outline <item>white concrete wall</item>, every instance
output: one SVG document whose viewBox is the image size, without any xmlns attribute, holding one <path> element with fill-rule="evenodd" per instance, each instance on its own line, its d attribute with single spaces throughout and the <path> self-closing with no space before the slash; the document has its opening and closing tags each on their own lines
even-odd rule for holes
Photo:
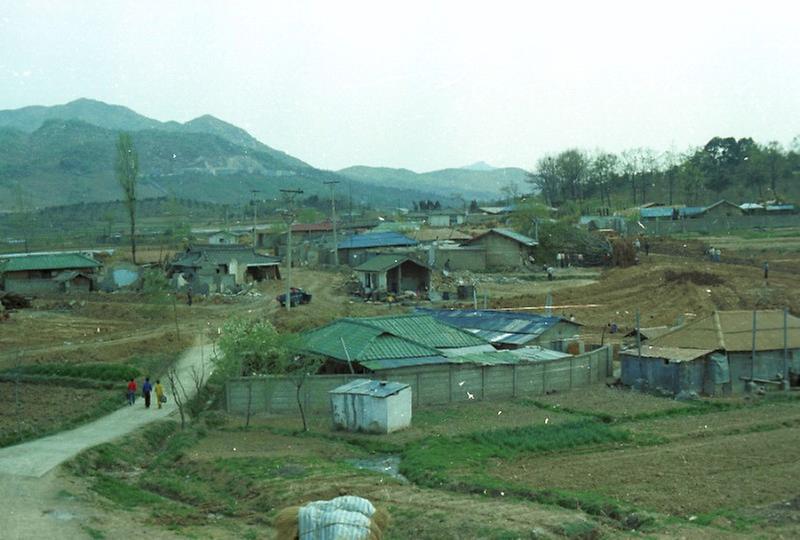
<svg viewBox="0 0 800 540">
<path fill-rule="evenodd" d="M 411 407 L 412 401 L 410 388 L 406 388 L 397 394 L 383 398 L 357 394 L 331 394 L 332 417 L 334 428 L 339 429 L 372 433 L 386 433 L 409 427 L 411 419 Z"/>
</svg>

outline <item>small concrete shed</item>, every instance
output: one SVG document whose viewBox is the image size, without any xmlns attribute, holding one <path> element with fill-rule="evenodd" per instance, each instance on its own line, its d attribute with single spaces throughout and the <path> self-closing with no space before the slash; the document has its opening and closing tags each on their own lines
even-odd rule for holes
<svg viewBox="0 0 800 540">
<path fill-rule="evenodd" d="M 410 426 L 412 413 L 412 394 L 410 385 L 396 382 L 379 381 L 366 379 L 356 379 L 330 391 L 331 405 L 334 429 L 384 434 L 400 430 Z"/>
</svg>

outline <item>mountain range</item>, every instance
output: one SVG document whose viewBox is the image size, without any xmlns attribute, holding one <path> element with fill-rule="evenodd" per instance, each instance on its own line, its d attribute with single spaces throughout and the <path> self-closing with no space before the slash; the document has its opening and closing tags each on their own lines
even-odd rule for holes
<svg viewBox="0 0 800 540">
<path fill-rule="evenodd" d="M 324 181 L 340 180 L 358 203 L 380 206 L 406 205 L 414 200 L 438 198 L 445 204 L 458 204 L 460 198 L 492 199 L 500 197 L 500 188 L 511 182 L 522 183 L 525 173 L 520 169 L 449 169 L 420 174 L 403 169 L 352 167 L 336 172 L 318 169 L 293 156 L 265 145 L 240 128 L 208 115 L 184 123 L 159 121 L 139 114 L 128 108 L 87 99 L 80 99 L 63 105 L 30 107 L 0 111 L 0 210 L 10 210 L 21 206 L 42 207 L 80 202 L 115 200 L 122 198 L 113 171 L 116 138 L 119 131 L 130 132 L 140 157 L 140 181 L 139 198 L 173 196 L 198 200 L 232 203 L 249 201 L 252 190 L 260 190 L 264 198 L 277 198 L 281 188 L 303 189 L 307 195 L 327 193 Z"/>
</svg>

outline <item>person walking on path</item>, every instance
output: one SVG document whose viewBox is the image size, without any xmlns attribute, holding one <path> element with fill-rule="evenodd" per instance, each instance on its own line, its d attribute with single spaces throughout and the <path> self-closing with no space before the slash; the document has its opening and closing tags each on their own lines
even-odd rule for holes
<svg viewBox="0 0 800 540">
<path fill-rule="evenodd" d="M 164 391 L 163 387 L 160 382 L 160 380 L 156 380 L 155 391 L 158 407 L 161 410 L 164 396 Z"/>
<path fill-rule="evenodd" d="M 145 402 L 145 407 L 148 408 L 150 407 L 151 395 L 152 389 L 153 391 L 152 385 L 149 380 L 149 377 L 146 377 L 145 381 L 142 387 L 142 391 Z"/>
<path fill-rule="evenodd" d="M 768 261 L 765 261 L 763 265 L 764 275 L 764 279 L 767 280 L 768 280 L 769 265 Z"/>
<path fill-rule="evenodd" d="M 132 406 L 135 402 L 136 395 L 137 385 L 134 378 L 131 378 L 127 386 L 127 394 L 128 404 Z"/>
</svg>

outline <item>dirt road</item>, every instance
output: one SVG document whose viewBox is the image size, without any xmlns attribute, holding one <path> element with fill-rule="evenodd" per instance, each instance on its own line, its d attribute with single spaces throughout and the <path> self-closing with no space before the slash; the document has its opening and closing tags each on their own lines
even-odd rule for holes
<svg viewBox="0 0 800 540">
<path fill-rule="evenodd" d="M 87 538 L 85 526 L 78 523 L 76 519 L 75 501 L 63 495 L 64 480 L 53 469 L 84 450 L 128 434 L 144 425 L 178 413 L 169 388 L 165 385 L 168 396 L 168 403 L 160 410 L 153 403 L 150 409 L 145 409 L 143 399 L 139 398 L 134 406 L 126 407 L 95 421 L 75 429 L 0 450 L 0 497 L 4 502 L 4 510 L 0 516 L 0 536 L 8 538 Z M 177 364 L 178 375 L 187 390 L 193 389 L 192 369 L 201 369 L 208 375 L 211 369 L 210 346 L 197 345 L 186 351 Z"/>
</svg>

